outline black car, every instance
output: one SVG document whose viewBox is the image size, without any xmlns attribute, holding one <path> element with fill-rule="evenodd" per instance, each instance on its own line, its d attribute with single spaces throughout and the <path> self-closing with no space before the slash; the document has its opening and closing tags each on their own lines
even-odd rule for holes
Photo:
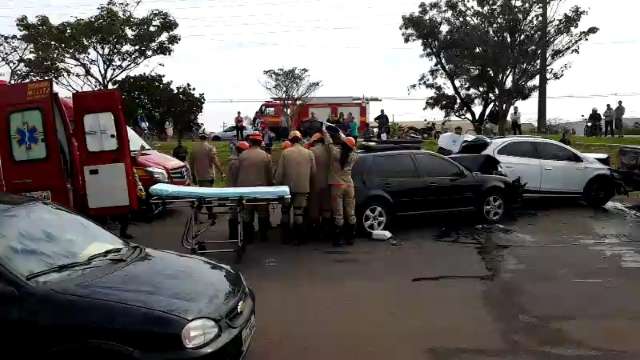
<svg viewBox="0 0 640 360">
<path fill-rule="evenodd" d="M 151 249 L 123 241 L 88 220 L 54 205 L 19 196 L 0 193 L 0 326 L 4 354 L 18 352 L 21 358 L 47 357 L 57 355 L 64 359 L 239 359 L 243 357 L 250 343 L 255 327 L 254 296 L 241 275 L 228 267 L 202 258 Z"/>
<path fill-rule="evenodd" d="M 485 221 L 494 222 L 501 220 L 509 205 L 517 199 L 518 187 L 505 177 L 472 172 L 453 160 L 435 153 L 421 150 L 401 150 L 399 151 L 370 151 L 361 153 L 352 172 L 355 188 L 358 219 L 359 223 L 365 231 L 383 230 L 388 227 L 393 216 L 426 213 L 462 211 L 477 211 Z"/>
</svg>

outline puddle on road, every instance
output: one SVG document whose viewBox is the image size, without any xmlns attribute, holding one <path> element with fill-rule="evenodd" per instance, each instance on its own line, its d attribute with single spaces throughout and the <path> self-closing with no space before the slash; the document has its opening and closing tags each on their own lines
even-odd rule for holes
<svg viewBox="0 0 640 360">
<path fill-rule="evenodd" d="M 604 209 L 614 212 L 618 213 L 622 213 L 626 215 L 628 217 L 640 218 L 640 211 L 635 210 L 631 206 L 627 206 L 618 202 L 612 202 L 614 201 L 607 203 L 604 207 Z"/>
<path fill-rule="evenodd" d="M 636 252 L 638 249 L 631 247 L 618 246 L 604 245 L 596 246 L 590 247 L 590 249 L 603 252 L 606 257 L 615 256 L 620 256 L 620 266 L 624 268 L 640 268 L 640 255 Z"/>
<path fill-rule="evenodd" d="M 344 250 L 325 250 L 323 251 L 325 254 L 336 255 L 343 255 L 348 254 L 351 252 Z"/>
<path fill-rule="evenodd" d="M 412 279 L 412 282 L 468 279 L 486 281 L 493 281 L 496 277 L 500 275 L 504 260 L 504 251 L 511 246 L 499 243 L 494 240 L 494 235 L 509 235 L 510 238 L 516 234 L 514 230 L 500 225 L 479 225 L 471 229 L 463 229 L 460 227 L 446 227 L 441 229 L 434 237 L 435 241 L 461 245 L 470 245 L 474 246 L 483 263 L 487 273 L 476 275 L 444 275 L 417 277 Z M 508 261 L 508 269 L 515 269 L 523 267 L 511 256 Z"/>
</svg>

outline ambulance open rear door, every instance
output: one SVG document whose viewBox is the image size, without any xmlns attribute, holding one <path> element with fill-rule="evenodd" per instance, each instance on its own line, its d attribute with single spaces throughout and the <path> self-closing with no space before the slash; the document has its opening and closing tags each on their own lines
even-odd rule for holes
<svg viewBox="0 0 640 360">
<path fill-rule="evenodd" d="M 83 178 L 85 197 L 85 211 L 91 216 L 109 216 L 126 214 L 133 208 L 137 208 L 136 184 L 133 172 L 125 119 L 122 110 L 122 101 L 120 93 L 115 90 L 81 92 L 73 94 L 74 120 L 74 137 L 77 141 L 81 168 L 80 174 Z"/>
</svg>

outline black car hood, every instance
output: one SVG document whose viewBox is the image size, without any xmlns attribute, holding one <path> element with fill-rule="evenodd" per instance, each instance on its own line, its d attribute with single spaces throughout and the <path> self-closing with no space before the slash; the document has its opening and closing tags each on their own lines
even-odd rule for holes
<svg viewBox="0 0 640 360">
<path fill-rule="evenodd" d="M 129 264 L 105 275 L 88 280 L 84 277 L 78 281 L 68 282 L 54 286 L 55 290 L 64 294 L 130 305 L 159 311 L 182 317 L 189 320 L 200 317 L 222 318 L 240 295 L 244 286 L 240 275 L 227 267 L 202 258 L 165 251 L 147 249 L 145 253 Z"/>
</svg>

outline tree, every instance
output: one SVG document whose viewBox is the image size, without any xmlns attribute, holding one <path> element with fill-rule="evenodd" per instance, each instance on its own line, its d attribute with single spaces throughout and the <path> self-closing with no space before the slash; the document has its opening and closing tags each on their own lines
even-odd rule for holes
<svg viewBox="0 0 640 360">
<path fill-rule="evenodd" d="M 452 116 L 471 121 L 477 130 L 481 130 L 490 107 L 495 106 L 498 111 L 500 123 L 500 133 L 504 134 L 506 119 L 511 107 L 517 102 L 528 99 L 539 88 L 534 81 L 538 75 L 544 36 L 542 24 L 541 1 L 552 3 L 546 36 L 546 44 L 548 48 L 547 65 L 547 79 L 552 80 L 560 79 L 569 67 L 567 62 L 562 61 L 567 55 L 579 53 L 580 45 L 599 30 L 595 27 L 579 30 L 580 23 L 586 11 L 576 5 L 559 16 L 558 6 L 562 0 L 433 0 L 428 3 L 420 3 L 418 12 L 403 16 L 401 30 L 405 43 L 420 42 L 423 52 L 422 56 L 432 61 L 432 65 L 411 88 L 423 87 L 434 93 L 426 99 L 425 108 L 438 108 L 444 111 L 447 117 Z"/>
<path fill-rule="evenodd" d="M 284 111 L 290 118 L 294 117 L 299 104 L 303 102 L 305 98 L 310 96 L 318 90 L 321 86 L 321 81 L 310 81 L 309 69 L 293 67 L 288 69 L 281 68 L 265 70 L 263 73 L 266 79 L 262 84 L 269 94 L 282 103 Z"/>
<path fill-rule="evenodd" d="M 179 25 L 169 13 L 159 10 L 153 10 L 141 17 L 135 17 L 134 11 L 139 2 L 109 0 L 106 4 L 99 6 L 97 14 L 86 18 L 77 18 L 54 25 L 46 15 L 38 15 L 33 22 L 25 16 L 19 17 L 16 22 L 23 41 L 31 46 L 32 52 L 25 62 L 31 78 L 53 78 L 58 85 L 70 91 L 89 89 L 105 89 L 110 87 L 118 80 L 135 70 L 153 57 L 170 55 L 181 38 L 174 32 Z"/>
<path fill-rule="evenodd" d="M 123 96 L 124 110 L 125 116 L 131 123 L 141 112 L 153 128 L 164 129 L 164 122 L 168 119 L 172 120 L 178 138 L 182 138 L 185 133 L 189 133 L 197 124 L 197 120 L 203 109 L 205 101 L 204 93 L 196 94 L 194 88 L 189 84 L 178 86 L 174 89 L 172 81 L 164 81 L 164 75 L 156 74 L 139 74 L 127 76 L 116 83 Z"/>
<path fill-rule="evenodd" d="M 8 69 L 8 82 L 11 83 L 22 79 L 25 75 L 25 60 L 30 50 L 29 45 L 24 42 L 16 35 L 4 35 L 0 34 L 0 69 L 4 68 Z"/>
</svg>

